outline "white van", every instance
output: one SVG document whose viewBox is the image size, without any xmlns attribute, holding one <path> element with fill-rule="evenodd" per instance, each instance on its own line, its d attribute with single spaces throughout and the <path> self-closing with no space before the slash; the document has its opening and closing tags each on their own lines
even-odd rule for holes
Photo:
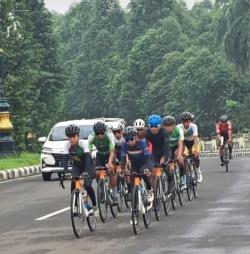
<svg viewBox="0 0 250 254">
<path fill-rule="evenodd" d="M 61 122 L 57 123 L 51 130 L 48 137 L 42 137 L 37 140 L 41 143 L 45 143 L 43 145 L 40 159 L 42 175 L 44 181 L 50 181 L 53 173 L 57 173 L 59 177 L 63 170 L 63 156 L 64 145 L 68 139 L 65 134 L 65 129 L 68 125 L 72 124 L 76 124 L 80 129 L 80 139 L 84 140 L 84 142 L 87 142 L 88 137 L 93 131 L 93 126 L 96 121 L 102 120 L 106 123 L 110 131 L 112 126 L 116 126 L 120 122 L 124 123 L 124 120 L 119 118 L 99 118 L 97 119 L 88 119 L 76 120 Z M 71 161 L 69 161 L 69 172 L 71 169 Z"/>
</svg>

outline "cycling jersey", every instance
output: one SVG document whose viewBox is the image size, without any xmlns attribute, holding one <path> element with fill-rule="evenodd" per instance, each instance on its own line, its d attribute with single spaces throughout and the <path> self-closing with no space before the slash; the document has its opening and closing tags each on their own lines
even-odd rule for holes
<svg viewBox="0 0 250 254">
<path fill-rule="evenodd" d="M 114 137 L 113 134 L 107 133 L 105 133 L 103 138 L 101 139 L 99 139 L 97 135 L 94 134 L 96 133 L 92 133 L 88 138 L 88 147 L 91 152 L 93 149 L 93 144 L 96 148 L 98 153 L 105 155 L 110 153 L 110 151 L 113 151 L 115 147 L 114 141 Z"/>
<path fill-rule="evenodd" d="M 189 141 L 193 140 L 193 136 L 198 136 L 198 128 L 196 124 L 192 123 L 189 124 L 189 128 L 186 129 L 182 123 L 180 124 L 178 124 L 177 127 L 183 130 L 184 136 L 184 140 L 188 140 Z"/>
<path fill-rule="evenodd" d="M 115 149 L 116 159 L 118 159 L 118 161 L 121 161 L 121 149 L 122 145 L 125 141 L 126 140 L 122 137 L 119 139 L 117 139 L 114 135 Z"/>
<path fill-rule="evenodd" d="M 89 150 L 87 145 L 83 140 L 79 140 L 77 144 L 73 146 L 68 142 L 66 142 L 64 146 L 64 150 L 63 154 L 65 155 L 64 164 L 64 169 L 66 173 L 68 170 L 68 158 L 70 154 L 72 157 L 72 164 L 73 162 L 72 169 L 72 176 L 79 176 L 83 170 L 91 174 L 90 170 L 91 156 L 90 158 Z"/>
<path fill-rule="evenodd" d="M 228 120 L 226 123 L 226 125 L 223 125 L 221 121 L 219 121 L 216 125 L 216 134 L 220 134 L 224 136 L 227 136 L 228 135 L 228 131 L 232 131 L 232 125 L 231 121 Z"/>
<path fill-rule="evenodd" d="M 149 150 L 148 152 L 148 147 L 145 141 L 143 141 L 137 140 L 135 145 L 133 146 L 129 146 L 125 141 L 122 146 L 121 153 L 122 169 L 124 170 L 126 162 L 126 156 L 128 155 L 131 165 L 132 170 L 137 171 L 140 169 L 143 164 L 145 164 L 150 157 Z"/>
<path fill-rule="evenodd" d="M 175 147 L 175 149 L 178 145 L 178 142 L 184 140 L 184 136 L 183 131 L 182 129 L 175 126 L 171 133 L 168 133 L 169 137 L 169 144 L 171 149 Z"/>
<path fill-rule="evenodd" d="M 165 157 L 165 161 L 167 161 L 170 156 L 169 138 L 167 133 L 164 128 L 160 128 L 159 132 L 157 134 L 153 134 L 150 130 L 151 129 L 146 130 L 146 134 L 145 136 L 147 141 L 151 142 L 152 146 L 152 155 L 155 162 L 160 162 L 161 157 L 163 156 Z"/>
</svg>

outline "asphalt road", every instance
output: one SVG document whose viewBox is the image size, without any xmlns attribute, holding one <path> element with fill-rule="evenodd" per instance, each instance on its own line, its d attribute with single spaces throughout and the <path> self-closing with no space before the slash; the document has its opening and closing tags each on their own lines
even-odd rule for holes
<svg viewBox="0 0 250 254">
<path fill-rule="evenodd" d="M 227 254 L 250 253 L 250 158 L 234 159 L 230 165 L 230 173 L 225 173 L 224 169 L 219 166 L 217 159 L 208 159 L 202 159 L 202 166 L 204 178 L 204 182 L 199 185 L 199 198 L 190 202 L 185 198 L 185 207 L 179 207 L 167 217 L 163 216 L 161 222 L 155 222 L 154 216 L 149 230 L 143 229 L 139 236 L 134 236 L 129 220 L 130 214 L 128 210 L 118 215 L 114 220 L 109 212 L 109 218 L 107 224 L 102 224 L 99 219 L 96 231 L 91 233 L 86 226 L 86 235 L 81 239 L 76 239 L 73 233 L 68 209 L 70 197 L 69 182 L 64 191 L 60 188 L 57 180 L 49 182 L 43 182 L 40 175 L 18 180 L 0 183 L 0 253 L 14 253 L 23 254 L 82 253 L 94 254 L 99 253 L 105 254 L 130 253 L 156 254 L 161 253 L 200 253 L 204 254 L 211 253 Z M 66 210 L 41 221 L 37 219 L 62 209 Z"/>
</svg>

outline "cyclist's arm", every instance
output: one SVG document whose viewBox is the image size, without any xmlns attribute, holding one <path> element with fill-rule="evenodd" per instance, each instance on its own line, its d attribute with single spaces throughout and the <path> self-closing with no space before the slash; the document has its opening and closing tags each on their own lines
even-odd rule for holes
<svg viewBox="0 0 250 254">
<path fill-rule="evenodd" d="M 68 168 L 69 152 L 69 145 L 67 141 L 64 146 L 63 157 L 63 164 L 64 172 L 68 172 Z"/>
<path fill-rule="evenodd" d="M 162 163 L 166 162 L 170 157 L 171 159 L 171 150 L 169 144 L 169 138 L 167 133 L 165 131 L 164 138 L 164 154 L 162 158 L 163 162 L 160 163 Z"/>
<path fill-rule="evenodd" d="M 84 152 L 84 171 L 90 174 L 91 164 L 91 157 L 88 146 L 85 142 L 81 140 L 79 143 L 82 148 Z"/>
<path fill-rule="evenodd" d="M 115 150 L 115 143 L 114 136 L 112 134 L 108 134 L 109 140 L 109 155 L 108 164 L 112 165 L 110 164 L 112 164 L 114 160 Z"/>
<path fill-rule="evenodd" d="M 219 123 L 217 123 L 216 126 L 216 133 L 218 141 L 220 141 L 221 133 L 220 135 L 220 130 Z"/>
<path fill-rule="evenodd" d="M 231 121 L 228 121 L 228 137 L 229 137 L 228 141 L 232 141 L 232 125 Z"/>
<path fill-rule="evenodd" d="M 93 151 L 94 142 L 93 144 L 94 137 L 94 134 L 90 134 L 88 137 L 88 149 L 90 153 Z"/>
<path fill-rule="evenodd" d="M 125 142 L 123 145 L 122 143 L 121 154 L 121 168 L 124 172 L 127 162 L 127 150 Z"/>
<path fill-rule="evenodd" d="M 184 149 L 184 133 L 182 128 L 179 128 L 179 134 L 180 134 L 178 142 L 178 156 L 182 156 Z"/>
</svg>

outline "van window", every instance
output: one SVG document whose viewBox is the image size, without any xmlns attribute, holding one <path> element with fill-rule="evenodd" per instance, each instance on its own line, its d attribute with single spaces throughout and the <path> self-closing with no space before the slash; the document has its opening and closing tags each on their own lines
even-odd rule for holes
<svg viewBox="0 0 250 254">
<path fill-rule="evenodd" d="M 61 126 L 57 127 L 54 127 L 51 132 L 49 136 L 49 140 L 52 141 L 59 141 L 68 140 L 67 136 L 65 134 L 65 130 L 66 126 Z M 80 128 L 80 139 L 87 139 L 89 135 L 93 132 L 93 125 L 81 125 Z"/>
</svg>

